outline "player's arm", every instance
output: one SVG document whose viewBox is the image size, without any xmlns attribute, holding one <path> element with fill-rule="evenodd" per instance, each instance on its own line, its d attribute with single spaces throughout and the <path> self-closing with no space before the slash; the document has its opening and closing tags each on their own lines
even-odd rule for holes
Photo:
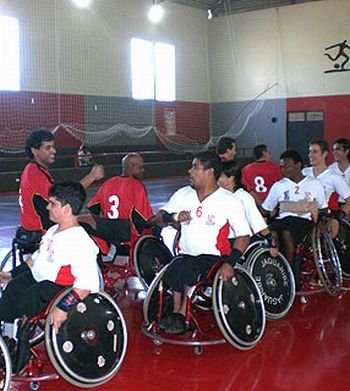
<svg viewBox="0 0 350 391">
<path fill-rule="evenodd" d="M 36 212 L 39 217 L 41 222 L 41 225 L 45 231 L 46 230 L 48 229 L 55 224 L 55 223 L 50 220 L 49 217 L 49 213 L 47 209 L 48 201 L 40 195 L 36 193 L 33 197 L 33 205 Z"/>
<path fill-rule="evenodd" d="M 104 167 L 101 165 L 97 164 L 93 166 L 88 174 L 80 180 L 81 185 L 86 189 L 87 188 L 93 183 L 96 181 L 103 179 L 104 175 Z"/>
</svg>

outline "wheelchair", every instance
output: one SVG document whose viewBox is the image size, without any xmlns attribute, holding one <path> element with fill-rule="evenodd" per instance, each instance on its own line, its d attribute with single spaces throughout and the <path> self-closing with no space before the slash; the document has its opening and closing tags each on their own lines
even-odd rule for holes
<svg viewBox="0 0 350 391">
<path fill-rule="evenodd" d="M 333 240 L 335 247 L 337 251 L 342 271 L 343 277 L 344 279 L 349 280 L 350 278 L 350 223 L 344 219 L 339 219 L 339 232 L 337 236 Z"/>
<path fill-rule="evenodd" d="M 267 320 L 276 320 L 280 319 L 286 315 L 290 309 L 294 301 L 295 295 L 295 282 L 292 270 L 286 259 L 280 252 L 276 258 L 271 257 L 267 243 L 262 239 L 258 239 L 251 242 L 244 254 L 244 266 L 248 272 L 254 279 L 261 292 L 266 313 Z"/>
<path fill-rule="evenodd" d="M 50 361 L 56 372 L 45 369 L 44 358 L 44 353 L 39 344 L 30 344 L 31 356 L 24 368 L 17 374 L 12 375 L 12 368 L 10 354 L 4 339 L 0 336 L 0 389 L 5 391 L 9 389 L 11 381 L 29 383 L 31 390 L 38 390 L 41 381 L 56 379 L 60 376 L 68 382 L 76 386 L 84 388 L 92 388 L 103 384 L 112 379 L 120 369 L 125 356 L 127 345 L 127 330 L 123 316 L 119 308 L 109 295 L 102 292 L 91 294 L 77 304 L 74 308 L 69 311 L 67 320 L 61 326 L 57 334 L 50 322 L 50 313 L 69 290 L 65 290 L 53 299 L 44 312 L 30 319 L 34 329 L 37 322 L 45 321 L 45 348 Z"/>
<path fill-rule="evenodd" d="M 296 293 L 302 296 L 302 301 L 305 300 L 305 296 L 315 293 L 325 292 L 331 296 L 337 296 L 340 292 L 342 288 L 343 276 L 341 265 L 335 244 L 327 230 L 327 221 L 319 220 L 312 228 L 309 234 L 307 234 L 302 243 L 296 247 L 296 255 L 297 262 L 300 262 L 300 270 L 299 274 L 300 284 L 300 291 Z"/>
<path fill-rule="evenodd" d="M 264 305 L 261 293 L 254 280 L 242 266 L 235 265 L 235 275 L 225 283 L 220 277 L 221 268 L 223 261 L 216 262 L 205 276 L 199 279 L 195 286 L 191 287 L 187 295 L 186 314 L 186 321 L 189 330 L 182 335 L 172 335 L 164 333 L 157 325 L 163 315 L 173 311 L 173 294 L 163 277 L 172 263 L 177 261 L 181 256 L 177 256 L 171 263 L 164 266 L 150 285 L 143 307 L 144 321 L 141 328 L 142 332 L 157 345 L 164 343 L 179 345 L 192 346 L 196 354 L 201 354 L 204 346 L 217 345 L 227 342 L 240 350 L 248 350 L 254 348 L 263 335 L 266 322 Z"/>
</svg>

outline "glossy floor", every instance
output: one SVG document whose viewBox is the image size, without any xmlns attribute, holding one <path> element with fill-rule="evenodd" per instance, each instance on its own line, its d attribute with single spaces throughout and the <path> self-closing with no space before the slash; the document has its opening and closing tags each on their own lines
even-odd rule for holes
<svg viewBox="0 0 350 391">
<path fill-rule="evenodd" d="M 122 289 L 118 300 L 126 319 L 128 330 L 128 350 L 122 366 L 115 378 L 105 385 L 94 390 L 155 390 L 182 390 L 187 391 L 226 390 L 269 391 L 298 390 L 337 391 L 350 390 L 350 375 L 348 371 L 350 355 L 350 292 L 344 290 L 338 298 L 331 298 L 323 294 L 316 294 L 309 297 L 306 304 L 301 304 L 299 296 L 288 315 L 282 320 L 267 323 L 263 338 L 252 351 L 242 352 L 227 344 L 204 348 L 203 354 L 197 357 L 192 347 L 165 345 L 157 346 L 140 332 L 142 320 L 142 295 L 136 280 L 131 279 L 126 291 Z M 0 199 L 1 220 L 0 225 L 1 244 L 6 252 L 17 222 L 17 210 L 15 198 L 7 197 Z M 178 178 L 172 181 L 156 181 L 146 182 L 152 204 L 157 209 L 167 198 L 172 191 L 185 181 Z M 41 383 L 40 390 L 75 390 L 79 389 L 60 379 L 55 381 Z M 12 383 L 12 390 L 28 390 L 28 384 Z"/>
</svg>

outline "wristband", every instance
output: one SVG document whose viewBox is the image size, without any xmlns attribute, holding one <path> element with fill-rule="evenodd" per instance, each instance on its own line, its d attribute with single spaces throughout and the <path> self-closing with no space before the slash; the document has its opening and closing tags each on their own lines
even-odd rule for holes
<svg viewBox="0 0 350 391">
<path fill-rule="evenodd" d="M 228 256 L 227 261 L 231 266 L 233 266 L 238 262 L 239 262 L 243 254 L 239 249 L 235 248 L 233 248 L 230 255 Z"/>
<path fill-rule="evenodd" d="M 27 263 L 26 262 L 22 262 L 19 266 L 15 267 L 14 269 L 10 271 L 12 278 L 14 278 L 21 274 L 30 270 L 30 269 Z"/>
<path fill-rule="evenodd" d="M 81 300 L 78 294 L 73 290 L 72 290 L 64 296 L 57 305 L 58 308 L 65 312 L 67 312 L 73 307 Z"/>
<path fill-rule="evenodd" d="M 166 225 L 167 224 L 174 222 L 175 213 L 172 213 L 164 212 L 162 216 L 163 221 Z"/>
</svg>

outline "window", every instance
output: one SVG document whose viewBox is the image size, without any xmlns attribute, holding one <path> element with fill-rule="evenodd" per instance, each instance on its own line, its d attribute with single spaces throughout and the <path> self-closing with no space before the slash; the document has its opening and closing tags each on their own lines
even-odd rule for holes
<svg viewBox="0 0 350 391">
<path fill-rule="evenodd" d="M 160 43 L 155 43 L 145 40 L 133 38 L 131 41 L 131 57 L 132 79 L 132 97 L 135 99 L 155 99 L 161 101 L 175 101 L 175 45 Z"/>
<path fill-rule="evenodd" d="M 0 86 L 0 90 L 5 90 L 18 91 L 20 88 L 20 64 L 19 31 L 19 24 L 16 18 L 0 15 Z"/>
</svg>

